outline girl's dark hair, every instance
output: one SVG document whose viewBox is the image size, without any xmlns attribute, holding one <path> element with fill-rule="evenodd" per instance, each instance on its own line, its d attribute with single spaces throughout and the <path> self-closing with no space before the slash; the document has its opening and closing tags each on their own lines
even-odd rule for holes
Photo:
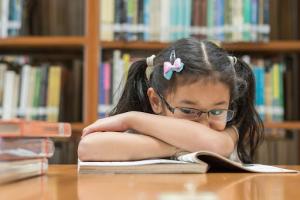
<svg viewBox="0 0 300 200">
<path fill-rule="evenodd" d="M 164 96 L 168 93 L 174 90 L 179 82 L 181 85 L 188 84 L 201 80 L 209 80 L 220 81 L 229 87 L 231 100 L 230 108 L 236 112 L 235 118 L 226 125 L 229 126 L 234 125 L 238 128 L 239 134 L 237 149 L 239 157 L 244 163 L 248 163 L 252 162 L 255 151 L 263 138 L 263 124 L 254 106 L 255 85 L 255 81 L 253 73 L 251 69 L 246 63 L 239 59 L 235 60 L 224 50 L 213 43 L 208 41 L 199 41 L 192 38 L 177 40 L 167 48 L 163 50 L 154 58 L 153 67 L 153 71 L 148 79 L 146 75 L 147 63 L 145 59 L 134 62 L 129 69 L 128 75 L 124 90 L 117 105 L 109 115 L 114 115 L 130 111 L 137 111 L 153 113 L 147 94 L 149 86 L 153 87 L 155 91 Z M 181 59 L 184 64 L 184 68 L 180 73 L 173 73 L 171 80 L 165 79 L 163 75 L 163 63 L 170 60 L 170 55 L 173 49 L 176 53 L 176 57 Z"/>
</svg>

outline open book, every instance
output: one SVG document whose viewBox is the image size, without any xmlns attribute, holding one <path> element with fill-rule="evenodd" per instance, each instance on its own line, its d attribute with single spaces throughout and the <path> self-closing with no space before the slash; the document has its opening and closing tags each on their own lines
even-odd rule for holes
<svg viewBox="0 0 300 200">
<path fill-rule="evenodd" d="M 200 151 L 198 152 L 190 153 L 179 156 L 174 160 L 164 159 L 153 159 L 136 161 L 118 162 L 85 162 L 78 160 L 78 169 L 79 173 L 145 173 L 149 173 L 153 174 L 157 173 L 161 174 L 166 173 L 205 173 L 208 171 L 231 172 L 250 172 L 273 173 L 296 173 L 299 171 L 285 169 L 266 165 L 256 164 L 244 164 L 232 161 L 224 157 L 212 152 L 204 151 Z"/>
</svg>

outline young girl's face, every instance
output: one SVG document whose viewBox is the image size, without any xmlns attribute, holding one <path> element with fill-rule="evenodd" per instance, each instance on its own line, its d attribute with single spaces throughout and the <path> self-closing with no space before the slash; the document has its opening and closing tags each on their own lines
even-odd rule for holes
<svg viewBox="0 0 300 200">
<path fill-rule="evenodd" d="M 224 84 L 218 81 L 206 80 L 201 80 L 190 84 L 186 84 L 182 86 L 178 85 L 174 92 L 168 94 L 161 100 L 163 105 L 161 114 L 163 115 L 191 120 L 197 122 L 219 131 L 225 130 L 227 119 L 232 113 L 228 110 L 230 102 L 230 91 L 228 87 Z"/>
</svg>

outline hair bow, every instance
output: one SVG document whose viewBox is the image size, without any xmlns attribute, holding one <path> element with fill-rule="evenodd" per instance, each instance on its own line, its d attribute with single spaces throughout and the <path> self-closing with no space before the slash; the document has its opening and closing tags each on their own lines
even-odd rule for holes
<svg viewBox="0 0 300 200">
<path fill-rule="evenodd" d="M 183 69 L 184 63 L 182 63 L 180 58 L 176 58 L 173 65 L 169 62 L 164 62 L 164 77 L 168 80 L 170 80 L 172 76 L 173 72 L 174 71 L 179 72 Z"/>
</svg>

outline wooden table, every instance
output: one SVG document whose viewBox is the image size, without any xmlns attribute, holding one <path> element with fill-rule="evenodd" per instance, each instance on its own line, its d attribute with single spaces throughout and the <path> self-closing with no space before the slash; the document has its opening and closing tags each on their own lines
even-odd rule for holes
<svg viewBox="0 0 300 200">
<path fill-rule="evenodd" d="M 45 199 L 80 199 L 84 200 L 99 199 L 111 200 L 116 199 L 144 200 L 153 199 L 170 200 L 168 199 L 176 200 L 175 196 L 169 196 L 174 195 L 182 200 L 192 196 L 196 198 L 189 198 L 189 200 L 193 199 L 208 199 L 203 197 L 210 197 L 209 199 L 245 199 L 300 199 L 300 174 L 269 174 L 247 173 L 219 173 L 197 174 L 190 174 L 186 175 L 182 174 L 158 175 L 135 175 L 131 174 L 125 175 L 114 175 L 108 174 L 104 175 L 96 174 L 77 174 L 77 165 L 50 165 L 49 170 L 47 175 L 41 176 L 0 186 L 0 200 L 9 200 L 22 199 L 26 200 Z M 300 170 L 300 165 L 298 166 L 281 166 L 287 168 Z"/>
</svg>

